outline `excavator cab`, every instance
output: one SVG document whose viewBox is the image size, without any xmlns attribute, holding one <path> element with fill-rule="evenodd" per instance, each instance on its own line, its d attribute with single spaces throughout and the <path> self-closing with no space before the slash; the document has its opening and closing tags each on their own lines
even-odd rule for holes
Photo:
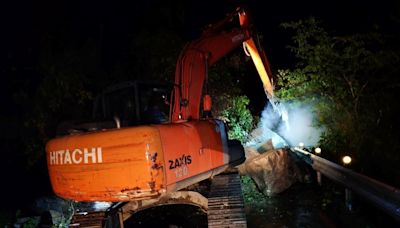
<svg viewBox="0 0 400 228">
<path fill-rule="evenodd" d="M 101 93 L 96 96 L 93 105 L 92 116 L 90 120 L 70 121 L 63 121 L 57 128 L 57 136 L 79 133 L 121 127 L 135 126 L 145 124 L 159 124 L 169 122 L 169 116 L 170 108 L 169 104 L 172 88 L 172 86 L 166 83 L 162 83 L 151 81 L 144 81 L 137 80 L 133 81 L 122 82 L 105 88 Z"/>
<path fill-rule="evenodd" d="M 93 119 L 99 121 L 120 119 L 121 126 L 133 126 L 143 124 L 157 124 L 169 122 L 169 110 L 170 112 L 169 101 L 172 87 L 166 84 L 148 81 L 131 81 L 122 83 L 109 87 L 96 97 L 93 109 Z"/>
</svg>

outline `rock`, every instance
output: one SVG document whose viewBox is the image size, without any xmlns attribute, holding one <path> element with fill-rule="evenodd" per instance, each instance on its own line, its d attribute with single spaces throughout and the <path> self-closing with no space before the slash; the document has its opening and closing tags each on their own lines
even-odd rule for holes
<svg viewBox="0 0 400 228">
<path fill-rule="evenodd" d="M 71 201 L 66 200 L 61 198 L 54 195 L 49 195 L 51 196 L 44 196 L 36 199 L 30 206 L 30 210 L 35 214 L 39 214 L 39 215 L 47 211 L 54 210 L 52 211 L 57 211 L 60 213 L 64 213 L 68 212 L 71 208 Z"/>
<path fill-rule="evenodd" d="M 240 165 L 238 168 L 240 174 L 250 176 L 255 182 L 257 186 L 261 192 L 268 196 L 272 196 L 281 192 L 285 190 L 298 180 L 301 175 L 298 168 L 286 149 L 278 149 L 276 150 L 270 150 L 262 154 L 257 155 L 247 159 L 244 164 Z M 251 149 L 248 151 L 252 151 Z"/>
<path fill-rule="evenodd" d="M 243 149 L 245 149 L 245 153 L 246 159 L 249 159 L 259 155 L 266 152 L 266 151 L 273 150 L 274 148 L 272 144 L 272 140 L 269 140 L 261 144 L 260 145 L 258 148 L 253 148 L 255 147 L 248 146 Z"/>
<path fill-rule="evenodd" d="M 40 221 L 40 216 L 31 216 L 33 217 L 28 217 L 18 218 L 16 222 L 13 225 L 14 228 L 34 227 L 37 227 Z"/>
<path fill-rule="evenodd" d="M 68 200 L 63 199 L 54 195 L 48 196 L 43 196 L 34 200 L 28 207 L 27 213 L 34 215 L 38 215 L 40 218 L 40 223 L 37 227 L 52 227 L 57 226 L 61 224 L 68 224 L 71 217 L 73 213 L 74 208 L 73 207 L 73 202 Z"/>
<path fill-rule="evenodd" d="M 257 149 L 257 153 L 258 152 L 261 154 L 274 149 L 273 142 L 272 144 L 272 139 L 269 139 L 269 140 L 260 145 Z"/>
<path fill-rule="evenodd" d="M 246 159 L 250 159 L 259 155 L 261 154 L 259 153 L 258 153 L 256 149 L 249 147 L 244 148 L 245 150 L 245 155 Z"/>
</svg>

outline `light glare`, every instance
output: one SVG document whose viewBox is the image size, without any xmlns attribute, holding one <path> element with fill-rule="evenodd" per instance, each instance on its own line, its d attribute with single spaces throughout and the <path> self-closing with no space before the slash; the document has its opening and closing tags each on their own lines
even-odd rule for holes
<svg viewBox="0 0 400 228">
<path fill-rule="evenodd" d="M 344 156 L 342 159 L 343 163 L 347 165 L 351 163 L 352 160 L 350 156 Z"/>
</svg>

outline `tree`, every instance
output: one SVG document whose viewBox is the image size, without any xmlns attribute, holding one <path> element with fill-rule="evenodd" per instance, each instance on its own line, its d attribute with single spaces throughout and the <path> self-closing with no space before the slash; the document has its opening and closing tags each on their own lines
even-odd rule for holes
<svg viewBox="0 0 400 228">
<path fill-rule="evenodd" d="M 379 34 L 378 30 L 365 34 L 354 34 L 346 36 L 335 36 L 328 33 L 321 27 L 321 23 L 313 18 L 283 24 L 284 28 L 294 30 L 295 34 L 293 38 L 294 45 L 289 47 L 297 59 L 297 65 L 291 69 L 278 70 L 277 96 L 282 99 L 291 101 L 295 100 L 313 104 L 317 115 L 316 124 L 323 125 L 326 131 L 321 140 L 321 144 L 326 148 L 336 157 L 344 153 L 350 153 L 357 158 L 356 161 L 365 162 L 377 157 L 378 150 L 377 145 L 381 145 L 382 140 L 389 141 L 376 132 L 386 132 L 386 126 L 382 125 L 382 120 L 391 118 L 391 112 L 398 110 L 398 105 L 393 105 L 396 100 L 394 93 L 387 90 L 388 85 L 399 82 L 399 78 L 393 78 L 399 71 L 398 63 L 400 58 L 398 47 L 391 45 L 395 39 Z M 392 142 L 397 145 L 398 137 L 393 135 Z M 395 154 L 393 150 L 385 152 Z"/>
<path fill-rule="evenodd" d="M 235 139 L 239 140 L 243 143 L 246 140 L 249 133 L 253 128 L 253 118 L 249 109 L 248 108 L 249 100 L 245 95 L 233 97 L 233 99 L 228 102 L 228 106 L 222 113 L 224 118 L 228 119 L 228 124 L 229 128 L 228 135 L 230 139 Z"/>
<path fill-rule="evenodd" d="M 250 132 L 254 127 L 255 122 L 249 106 L 250 102 L 249 98 L 244 94 L 243 83 L 244 80 L 248 79 L 248 73 L 246 73 L 246 59 L 241 50 L 238 50 L 222 59 L 211 68 L 209 74 L 209 89 L 210 94 L 213 98 L 213 113 L 214 117 L 224 120 L 227 124 L 228 128 L 228 135 L 230 139 L 236 139 L 244 142 Z"/>
</svg>

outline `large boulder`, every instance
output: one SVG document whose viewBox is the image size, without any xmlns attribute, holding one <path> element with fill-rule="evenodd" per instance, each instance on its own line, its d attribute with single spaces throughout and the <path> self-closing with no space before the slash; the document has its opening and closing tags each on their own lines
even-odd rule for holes
<svg viewBox="0 0 400 228">
<path fill-rule="evenodd" d="M 249 147 L 245 148 L 246 154 L 246 161 L 241 165 L 238 168 L 240 174 L 250 176 L 255 182 L 259 190 L 267 196 L 272 196 L 285 190 L 298 180 L 302 180 L 302 175 L 296 163 L 287 149 L 272 149 L 268 147 L 268 141 L 260 147 L 256 149 Z"/>
</svg>

